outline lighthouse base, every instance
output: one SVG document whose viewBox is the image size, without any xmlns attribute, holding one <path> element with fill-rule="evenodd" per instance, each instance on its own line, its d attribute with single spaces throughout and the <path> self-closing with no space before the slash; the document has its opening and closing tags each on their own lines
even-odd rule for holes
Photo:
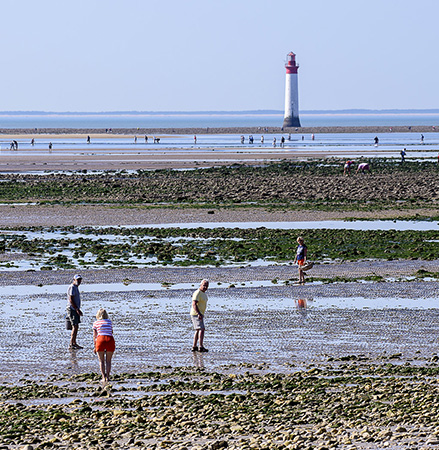
<svg viewBox="0 0 439 450">
<path fill-rule="evenodd" d="M 283 128 L 292 127 L 301 127 L 299 117 L 285 117 L 284 120 L 283 124 Z"/>
</svg>

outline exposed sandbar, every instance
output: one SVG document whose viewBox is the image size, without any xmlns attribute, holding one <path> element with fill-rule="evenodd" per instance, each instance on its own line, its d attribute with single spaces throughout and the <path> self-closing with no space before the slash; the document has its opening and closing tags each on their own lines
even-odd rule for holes
<svg viewBox="0 0 439 450">
<path fill-rule="evenodd" d="M 439 131 L 439 127 L 427 125 L 407 126 L 390 126 L 329 126 L 288 128 L 259 126 L 249 127 L 213 127 L 173 128 L 113 128 L 111 132 L 106 132 L 106 129 L 96 128 L 4 128 L 0 129 L 0 135 L 14 136 L 65 135 L 71 135 L 77 137 L 78 135 L 91 136 L 133 135 L 139 136 L 144 135 L 203 134 L 270 134 L 289 133 L 293 134 L 326 133 L 373 133 L 406 132 L 419 133 Z"/>
</svg>

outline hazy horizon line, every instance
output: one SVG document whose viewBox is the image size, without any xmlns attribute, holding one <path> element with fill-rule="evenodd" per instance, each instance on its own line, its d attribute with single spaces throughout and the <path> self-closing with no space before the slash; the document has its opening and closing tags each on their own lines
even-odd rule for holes
<svg viewBox="0 0 439 450">
<path fill-rule="evenodd" d="M 276 114 L 284 115 L 284 110 L 239 110 L 233 111 L 229 110 L 181 111 L 139 111 L 135 110 L 129 111 L 53 111 L 24 110 L 14 111 L 0 111 L 0 115 L 194 115 L 201 114 L 238 115 L 253 114 L 257 115 Z M 322 110 L 300 110 L 299 114 L 380 114 L 439 114 L 439 109 L 368 109 L 352 108 L 354 109 Z"/>
</svg>

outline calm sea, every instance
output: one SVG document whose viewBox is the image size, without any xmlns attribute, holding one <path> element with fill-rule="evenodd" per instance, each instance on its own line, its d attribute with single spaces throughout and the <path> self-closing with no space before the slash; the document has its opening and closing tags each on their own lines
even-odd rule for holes
<svg viewBox="0 0 439 450">
<path fill-rule="evenodd" d="M 282 127 L 283 117 L 282 113 L 263 114 L 245 113 L 234 114 L 226 113 L 217 114 L 211 113 L 190 114 L 186 113 L 165 113 L 93 114 L 15 114 L 0 113 L 0 128 L 155 128 L 184 128 L 225 127 Z M 420 125 L 439 126 L 439 114 L 428 113 L 362 114 L 336 113 L 321 114 L 311 113 L 304 113 L 299 116 L 303 127 L 322 126 L 412 126 Z"/>
</svg>

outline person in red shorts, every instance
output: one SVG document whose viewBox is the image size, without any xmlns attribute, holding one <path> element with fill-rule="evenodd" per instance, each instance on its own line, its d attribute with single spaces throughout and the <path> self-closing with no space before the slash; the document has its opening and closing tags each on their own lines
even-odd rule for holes
<svg viewBox="0 0 439 450">
<path fill-rule="evenodd" d="M 113 335 L 112 323 L 105 309 L 102 308 L 97 311 L 96 320 L 93 325 L 94 353 L 97 353 L 99 360 L 102 377 L 102 381 L 105 385 L 109 380 L 111 368 L 111 362 L 113 354 L 115 350 L 115 341 Z"/>
<path fill-rule="evenodd" d="M 307 248 L 302 237 L 299 236 L 297 239 L 298 245 L 296 255 L 294 262 L 298 264 L 299 284 L 304 284 L 305 282 L 305 276 L 304 272 L 302 268 L 306 262 L 307 256 Z"/>
</svg>

